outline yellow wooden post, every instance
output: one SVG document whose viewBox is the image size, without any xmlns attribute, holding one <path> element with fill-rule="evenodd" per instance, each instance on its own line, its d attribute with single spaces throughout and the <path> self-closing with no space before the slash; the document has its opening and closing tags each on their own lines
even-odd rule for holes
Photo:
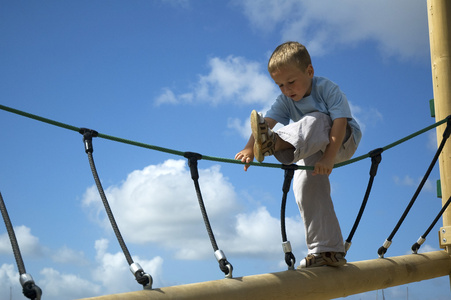
<svg viewBox="0 0 451 300">
<path fill-rule="evenodd" d="M 451 0 L 427 0 L 431 61 L 436 121 L 443 119 L 451 114 L 451 30 Z M 447 142 L 439 159 L 442 199 L 442 206 L 451 195 L 451 143 Z M 443 226 L 440 230 L 439 238 L 441 247 L 451 254 L 451 209 L 449 206 L 443 215 Z M 438 144 L 441 142 L 444 130 L 444 126 L 440 126 L 437 129 Z M 450 275 L 450 284 L 451 282 L 451 273 Z"/>
<path fill-rule="evenodd" d="M 436 120 L 439 121 L 451 114 L 451 46 L 451 1 L 447 0 L 428 0 L 428 14 L 431 57 L 431 61 Z M 439 159 L 442 196 L 443 204 L 451 195 L 451 143 L 447 143 Z M 448 208 L 443 215 L 443 226 L 446 233 L 449 227 L 451 234 L 451 208 Z M 441 142 L 445 125 L 437 127 L 437 133 L 438 143 Z M 448 252 L 450 251 L 451 241 L 445 241 L 441 238 L 441 244 L 447 248 Z"/>
</svg>

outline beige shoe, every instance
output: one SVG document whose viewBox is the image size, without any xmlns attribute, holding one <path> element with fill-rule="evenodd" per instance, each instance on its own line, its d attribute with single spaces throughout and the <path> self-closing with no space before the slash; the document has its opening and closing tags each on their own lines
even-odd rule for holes
<svg viewBox="0 0 451 300">
<path fill-rule="evenodd" d="M 337 267 L 342 266 L 348 262 L 345 258 L 345 254 L 340 252 L 324 252 L 319 254 L 310 254 L 300 262 L 299 268 L 307 268 L 325 266 L 330 266 Z"/>
<path fill-rule="evenodd" d="M 263 162 L 265 156 L 274 155 L 276 136 L 274 133 L 269 127 L 261 113 L 257 113 L 257 111 L 253 110 L 250 117 L 252 133 L 255 141 L 254 144 L 254 156 L 258 162 Z"/>
</svg>

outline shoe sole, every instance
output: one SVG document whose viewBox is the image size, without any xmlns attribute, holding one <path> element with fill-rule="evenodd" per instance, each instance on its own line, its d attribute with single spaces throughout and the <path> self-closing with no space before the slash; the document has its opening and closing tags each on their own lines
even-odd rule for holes
<svg viewBox="0 0 451 300">
<path fill-rule="evenodd" d="M 334 262 L 332 261 L 326 261 L 323 259 L 320 263 L 312 264 L 308 266 L 302 265 L 298 266 L 297 270 L 298 269 L 312 268 L 329 266 L 330 267 L 340 267 L 346 264 L 347 262 L 348 261 L 344 258 L 341 258 L 337 260 L 339 261 Z"/>
<path fill-rule="evenodd" d="M 259 119 L 259 116 L 256 110 L 253 110 L 250 117 L 252 133 L 254 138 L 254 155 L 255 159 L 259 162 L 263 162 L 264 158 L 264 155 L 263 155 L 261 150 L 262 142 Z"/>
<path fill-rule="evenodd" d="M 335 267 L 340 267 L 346 264 L 347 262 L 347 260 L 343 258 L 344 259 L 341 259 L 337 262 L 333 263 L 329 263 L 325 264 L 328 266 Z"/>
</svg>

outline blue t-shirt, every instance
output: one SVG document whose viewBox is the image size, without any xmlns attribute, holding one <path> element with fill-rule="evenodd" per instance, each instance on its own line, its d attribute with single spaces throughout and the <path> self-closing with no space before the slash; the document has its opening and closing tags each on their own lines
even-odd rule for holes
<svg viewBox="0 0 451 300">
<path fill-rule="evenodd" d="M 338 118 L 347 118 L 348 123 L 353 130 L 353 137 L 357 146 L 359 144 L 362 134 L 359 125 L 353 117 L 345 94 L 340 90 L 339 86 L 326 78 L 314 76 L 312 80 L 312 90 L 309 96 L 303 98 L 299 101 L 294 101 L 290 98 L 282 94 L 278 96 L 275 102 L 265 116 L 271 118 L 284 125 L 288 125 L 291 119 L 295 122 L 300 120 L 305 114 L 317 111 L 329 115 L 332 121 Z"/>
</svg>

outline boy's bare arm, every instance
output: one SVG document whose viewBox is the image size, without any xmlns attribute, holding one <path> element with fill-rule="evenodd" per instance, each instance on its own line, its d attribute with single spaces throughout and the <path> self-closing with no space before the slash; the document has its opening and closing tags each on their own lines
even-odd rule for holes
<svg viewBox="0 0 451 300">
<path fill-rule="evenodd" d="M 246 145 L 243 150 L 242 150 L 235 155 L 235 160 L 240 160 L 244 163 L 246 163 L 245 167 L 244 165 L 244 170 L 247 171 L 247 170 L 250 166 L 248 163 L 252 162 L 254 158 L 254 153 L 253 148 L 255 140 L 254 139 L 252 133 Z M 277 123 L 278 122 L 271 118 L 265 118 L 265 120 L 268 124 L 268 126 L 272 129 Z"/>
<path fill-rule="evenodd" d="M 322 158 L 315 164 L 314 168 L 313 175 L 329 175 L 332 171 L 335 161 L 336 156 L 339 150 L 342 145 L 346 132 L 347 122 L 347 118 L 338 118 L 333 121 L 330 133 L 330 142 L 326 148 Z"/>
</svg>

